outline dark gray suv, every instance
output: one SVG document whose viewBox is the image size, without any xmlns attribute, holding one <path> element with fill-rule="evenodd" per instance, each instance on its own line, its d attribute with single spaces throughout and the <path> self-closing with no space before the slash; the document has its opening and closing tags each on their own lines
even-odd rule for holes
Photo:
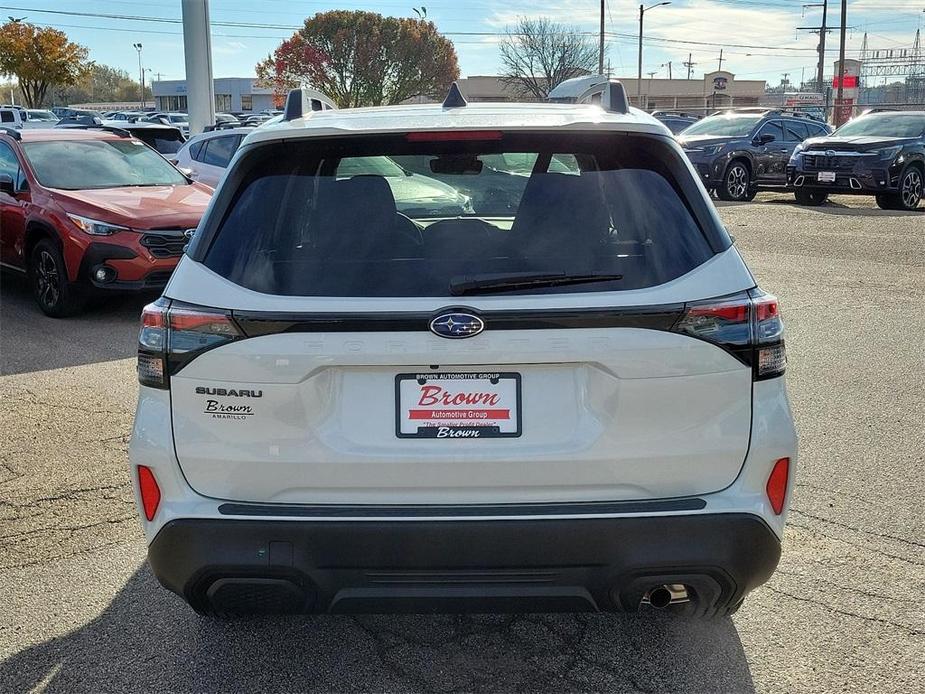
<svg viewBox="0 0 925 694">
<path fill-rule="evenodd" d="M 828 135 L 832 130 L 827 124 L 798 113 L 779 110 L 743 109 L 725 112 L 707 117 L 691 126 L 678 135 L 678 139 L 693 164 L 705 186 L 723 200 L 746 201 L 753 199 L 759 190 L 786 187 L 787 164 L 796 146 L 808 138 Z"/>
</svg>

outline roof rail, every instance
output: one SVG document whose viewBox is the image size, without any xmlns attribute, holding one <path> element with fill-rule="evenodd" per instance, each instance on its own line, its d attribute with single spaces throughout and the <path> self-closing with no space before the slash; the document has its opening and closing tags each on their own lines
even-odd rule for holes
<svg viewBox="0 0 925 694">
<path fill-rule="evenodd" d="M 603 75 L 593 75 L 573 78 L 562 82 L 549 92 L 547 100 L 551 102 L 566 103 L 598 103 L 609 112 L 625 114 L 629 112 L 629 104 L 623 84 L 618 80 L 609 78 Z"/>
<path fill-rule="evenodd" d="M 249 124 L 245 124 L 240 122 L 233 123 L 229 122 L 217 123 L 214 125 L 206 126 L 202 132 L 210 132 L 240 128 L 253 128 L 257 126 L 253 123 Z"/>
<path fill-rule="evenodd" d="M 683 111 L 671 110 L 657 110 L 650 113 L 654 117 L 662 116 L 671 117 L 686 117 L 699 119 L 702 118 L 702 114 L 692 113 Z"/>
<path fill-rule="evenodd" d="M 0 130 L 1 131 L 15 140 L 21 140 L 22 136 L 20 131 L 12 127 L 2 126 Z"/>
<path fill-rule="evenodd" d="M 133 135 L 130 131 L 114 126 L 99 124 L 73 124 L 64 126 L 60 129 L 79 130 L 87 130 L 92 129 L 110 132 L 121 137 L 132 137 Z"/>
<path fill-rule="evenodd" d="M 129 131 L 119 127 L 115 126 L 106 125 L 99 126 L 99 129 L 110 132 L 117 135 L 121 137 L 132 137 L 132 133 Z"/>
<path fill-rule="evenodd" d="M 764 107 L 759 106 L 755 107 L 738 107 L 718 108 L 710 115 L 715 115 L 728 112 L 739 113 L 751 113 L 770 114 L 793 117 L 800 117 L 818 121 L 822 120 L 806 110 L 815 106 L 808 106 L 792 107 L 783 106 L 779 107 L 770 106 Z"/>
</svg>

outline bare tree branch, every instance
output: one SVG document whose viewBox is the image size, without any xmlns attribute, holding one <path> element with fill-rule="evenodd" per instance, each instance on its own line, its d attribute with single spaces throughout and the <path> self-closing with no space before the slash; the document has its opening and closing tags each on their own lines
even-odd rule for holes
<svg viewBox="0 0 925 694">
<path fill-rule="evenodd" d="M 590 36 L 584 34 L 577 28 L 557 23 L 547 18 L 531 19 L 525 17 L 514 27 L 509 27 L 500 45 L 502 69 L 501 80 L 525 95 L 544 101 L 549 92 L 564 80 L 588 73 L 596 67 L 598 60 L 598 48 Z"/>
</svg>

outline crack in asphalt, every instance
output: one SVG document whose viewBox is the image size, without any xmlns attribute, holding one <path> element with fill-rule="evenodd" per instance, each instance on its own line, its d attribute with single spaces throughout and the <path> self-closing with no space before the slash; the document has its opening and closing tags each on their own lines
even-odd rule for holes
<svg viewBox="0 0 925 694">
<path fill-rule="evenodd" d="M 132 514 L 112 519 L 105 519 L 88 524 L 73 526 L 46 526 L 42 527 L 0 536 L 0 541 L 9 540 L 45 532 L 68 532 L 71 537 L 77 531 L 108 525 L 113 525 L 136 519 L 133 513 Z"/>
<path fill-rule="evenodd" d="M 39 497 L 20 503 L 0 499 L 0 505 L 18 508 L 30 507 L 36 504 L 45 502 L 68 501 L 81 501 L 86 499 L 80 498 L 80 495 L 113 490 L 127 490 L 128 484 L 118 484 L 116 485 L 103 485 L 95 487 L 84 487 L 65 490 L 59 493 L 48 496 Z M 117 498 L 103 496 L 104 499 L 115 500 Z"/>
<path fill-rule="evenodd" d="M 117 415 L 123 417 L 130 416 L 130 412 L 122 411 L 102 410 L 90 409 L 84 406 L 74 405 L 58 401 L 56 402 L 49 402 L 42 399 L 31 390 L 27 388 L 21 388 L 21 394 L 29 397 L 23 397 L 13 394 L 9 396 L 10 401 L 14 402 L 22 400 L 26 400 L 31 404 L 46 408 L 49 412 L 59 409 L 63 409 L 75 411 L 85 414 L 104 414 Z"/>
<path fill-rule="evenodd" d="M 566 683 L 576 691 L 588 691 L 588 683 L 577 676 L 576 670 L 581 667 L 591 668 L 621 684 L 619 691 L 645 692 L 652 691 L 644 687 L 623 669 L 591 657 L 581 649 L 588 631 L 588 619 L 583 615 L 572 615 L 567 622 L 578 626 L 577 630 L 560 631 L 542 618 L 526 614 L 501 615 L 491 622 L 476 620 L 467 615 L 454 615 L 452 627 L 441 638 L 415 638 L 408 632 L 399 632 L 385 625 L 371 624 L 374 618 L 352 617 L 353 623 L 370 638 L 382 667 L 391 675 L 407 686 L 423 691 L 432 691 L 437 687 L 435 683 L 404 666 L 399 658 L 404 648 L 433 651 L 449 647 L 467 648 L 467 642 L 473 638 L 484 639 L 492 635 L 500 637 L 505 644 L 517 650 L 522 660 L 526 661 L 535 658 L 552 666 L 545 668 L 537 667 L 532 675 L 526 672 L 519 673 L 524 677 L 512 691 L 563 691 L 562 683 Z M 486 691 L 497 689 L 494 675 L 471 672 L 466 680 L 452 687 L 441 684 L 440 691 L 455 692 Z M 545 639 L 531 639 L 527 634 L 519 633 L 518 625 L 529 625 L 543 630 L 556 642 L 553 646 Z M 552 653 L 562 656 L 564 662 L 555 662 L 550 657 Z M 553 680 L 558 680 L 559 684 L 551 688 Z"/>
<path fill-rule="evenodd" d="M 816 520 L 861 533 L 908 544 L 913 546 L 925 548 L 925 543 L 918 542 L 892 535 L 856 527 L 849 524 L 814 515 L 798 509 L 792 508 L 790 513 L 795 513 Z"/>
<path fill-rule="evenodd" d="M 866 596 L 871 598 L 911 604 L 921 604 L 921 599 L 914 598 L 903 598 L 869 591 L 837 583 L 831 580 L 809 575 L 785 570 L 778 567 L 774 574 L 778 574 L 806 579 L 811 581 L 824 583 L 840 590 Z"/>
<path fill-rule="evenodd" d="M 811 526 L 798 524 L 788 520 L 788 527 L 800 528 L 808 531 L 812 533 L 868 552 L 872 552 L 880 555 L 917 566 L 925 566 L 925 562 L 919 561 L 884 551 L 878 548 L 867 545 L 858 544 L 837 536 L 831 535 Z"/>
<path fill-rule="evenodd" d="M 803 482 L 799 482 L 794 485 L 798 488 L 802 487 L 805 488 L 824 492 L 830 494 L 840 496 L 855 501 L 860 502 L 868 506 L 875 507 L 878 505 L 867 498 L 839 490 L 833 489 L 810 483 Z"/>
<path fill-rule="evenodd" d="M 879 623 L 897 628 L 915 636 L 920 636 L 925 635 L 925 631 L 916 629 L 907 625 L 890 620 L 876 617 L 871 617 L 838 608 L 823 601 L 801 596 L 795 595 L 786 591 L 767 585 L 763 588 L 777 594 L 785 596 L 798 601 L 814 604 L 834 613 L 870 622 Z"/>
<path fill-rule="evenodd" d="M 91 546 L 82 549 L 44 557 L 31 561 L 4 565 L 0 565 L 0 572 L 25 568 L 38 565 L 46 565 L 53 561 L 81 556 L 82 555 L 109 547 L 130 543 L 136 541 L 133 539 L 122 539 Z"/>
</svg>

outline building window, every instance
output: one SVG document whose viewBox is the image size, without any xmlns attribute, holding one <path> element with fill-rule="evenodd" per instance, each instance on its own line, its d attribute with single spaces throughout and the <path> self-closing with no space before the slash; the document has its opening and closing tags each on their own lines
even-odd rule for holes
<svg viewBox="0 0 925 694">
<path fill-rule="evenodd" d="M 184 94 L 179 96 L 158 96 L 156 100 L 159 110 L 174 112 L 186 112 L 187 108 L 187 98 Z"/>
<path fill-rule="evenodd" d="M 215 94 L 215 112 L 226 112 L 231 110 L 231 94 Z"/>
<path fill-rule="evenodd" d="M 241 94 L 241 107 L 242 111 L 253 111 L 253 99 L 252 95 L 248 94 Z"/>
</svg>

